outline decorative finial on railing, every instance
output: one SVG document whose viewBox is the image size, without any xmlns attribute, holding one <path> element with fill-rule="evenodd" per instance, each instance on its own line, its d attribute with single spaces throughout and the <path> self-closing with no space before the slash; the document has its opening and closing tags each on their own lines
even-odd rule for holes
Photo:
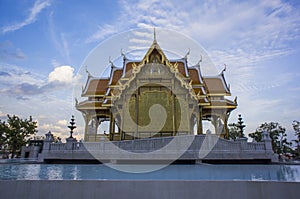
<svg viewBox="0 0 300 199">
<path fill-rule="evenodd" d="M 72 133 L 73 135 L 73 130 L 76 128 L 75 123 L 74 115 L 73 114 L 70 123 L 69 121 L 70 125 L 68 127 L 70 130 L 70 137 L 68 138 L 73 138 Z"/>
<path fill-rule="evenodd" d="M 46 138 L 45 139 L 46 141 L 51 142 L 53 141 L 53 135 L 50 130 L 49 132 L 45 134 Z"/>
</svg>

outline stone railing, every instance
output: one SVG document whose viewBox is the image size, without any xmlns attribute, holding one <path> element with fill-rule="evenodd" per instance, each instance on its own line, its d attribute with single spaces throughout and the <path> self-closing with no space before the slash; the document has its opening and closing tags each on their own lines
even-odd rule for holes
<svg viewBox="0 0 300 199">
<path fill-rule="evenodd" d="M 263 150 L 264 152 L 265 148 L 265 144 L 264 142 L 260 142 L 258 143 L 247 143 L 247 148 L 246 150 L 257 151 L 261 151 Z"/>
<path fill-rule="evenodd" d="M 65 145 L 67 144 L 63 143 L 51 143 L 49 149 L 51 151 L 56 151 L 59 150 L 57 151 L 64 150 L 65 150 Z"/>
<path fill-rule="evenodd" d="M 194 136 L 188 136 L 166 137 L 146 139 L 129 140 L 108 142 L 104 141 L 98 142 L 79 142 L 75 141 L 64 143 L 53 143 L 49 144 L 48 152 L 61 151 L 82 151 L 86 150 L 91 151 L 96 151 L 104 153 L 115 149 L 114 147 L 116 147 L 126 151 L 135 152 L 148 152 L 155 151 L 161 149 L 165 147 L 167 151 L 177 150 L 181 150 L 183 148 L 188 151 L 198 151 L 202 149 L 206 150 L 210 150 L 213 152 L 238 152 L 242 151 L 261 152 L 266 150 L 265 142 L 261 142 L 253 143 L 249 142 L 245 139 L 241 139 L 236 141 L 222 139 L 215 135 L 198 135 Z M 190 142 L 188 147 L 186 147 L 186 142 Z M 168 146 L 172 142 L 174 146 Z"/>
<path fill-rule="evenodd" d="M 72 147 L 68 147 L 68 143 L 52 143 L 51 142 L 50 147 L 49 151 L 55 151 L 72 150 L 76 151 L 81 150 L 85 150 L 84 143 L 80 142 L 72 142 L 74 143 L 70 143 L 70 146 Z"/>
<path fill-rule="evenodd" d="M 259 159 L 276 161 L 276 157 L 272 150 L 271 140 L 265 135 L 261 142 L 253 143 L 247 142 L 247 138 L 242 138 L 235 141 L 223 139 L 213 134 L 207 135 L 186 135 L 171 137 L 148 138 L 142 139 L 118 141 L 108 142 L 110 141 L 88 142 L 77 142 L 77 140 L 73 138 L 67 138 L 67 143 L 52 143 L 51 139 L 44 141 L 43 151 L 39 157 L 41 161 L 48 160 L 67 160 L 65 159 L 72 160 L 91 160 L 93 159 L 109 161 L 122 160 L 174 160 L 180 159 L 185 160 L 195 160 L 199 161 L 204 160 L 242 160 L 255 160 Z"/>
</svg>

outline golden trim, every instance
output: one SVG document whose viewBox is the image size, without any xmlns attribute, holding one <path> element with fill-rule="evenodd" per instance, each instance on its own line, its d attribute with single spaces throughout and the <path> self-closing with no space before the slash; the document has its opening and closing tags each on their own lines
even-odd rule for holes
<svg viewBox="0 0 300 199">
<path fill-rule="evenodd" d="M 97 107 L 93 106 L 86 107 L 84 108 L 76 107 L 77 110 L 104 110 L 108 108 L 103 107 L 103 104 L 101 107 Z"/>
<path fill-rule="evenodd" d="M 81 95 L 81 97 L 104 97 L 106 95 Z"/>
<path fill-rule="evenodd" d="M 211 104 L 208 102 L 206 103 L 198 103 L 198 105 L 205 106 L 209 106 Z"/>
<path fill-rule="evenodd" d="M 110 104 L 104 104 L 101 106 L 106 107 L 112 107 L 114 105 Z"/>
<path fill-rule="evenodd" d="M 192 84 L 193 88 L 200 88 L 205 87 L 204 84 Z"/>
<path fill-rule="evenodd" d="M 231 96 L 231 94 L 229 93 L 221 93 L 209 94 L 208 92 L 207 96 Z"/>
<path fill-rule="evenodd" d="M 215 106 L 211 105 L 209 106 L 204 106 L 203 108 L 207 109 L 206 108 L 212 109 L 216 109 L 229 108 L 233 108 L 234 109 L 238 106 Z"/>
</svg>

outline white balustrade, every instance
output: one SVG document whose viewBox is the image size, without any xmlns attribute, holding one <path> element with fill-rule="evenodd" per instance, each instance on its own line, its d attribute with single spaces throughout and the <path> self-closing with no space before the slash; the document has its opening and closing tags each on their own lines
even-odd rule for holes
<svg viewBox="0 0 300 199">
<path fill-rule="evenodd" d="M 72 143 L 72 147 L 67 150 L 65 143 L 50 143 L 50 151 L 71 151 L 97 151 L 104 154 L 108 151 L 112 151 L 113 149 L 111 143 L 115 144 L 115 146 L 124 150 L 133 152 L 146 151 L 151 151 L 158 150 L 162 148 L 168 144 L 174 138 L 170 137 L 163 137 L 161 138 L 143 139 L 131 140 L 108 142 L 76 142 Z M 196 135 L 194 140 L 189 149 L 189 151 L 195 152 L 199 151 L 204 143 L 209 143 L 208 140 L 210 140 L 211 144 L 215 144 L 212 149 L 212 152 L 230 152 L 235 153 L 240 152 L 245 150 L 251 152 L 265 152 L 265 142 L 251 143 L 244 141 L 237 141 L 227 140 L 220 138 L 215 135 Z M 180 150 L 180 141 L 176 140 L 178 147 L 173 148 L 167 150 L 172 151 Z M 210 136 L 209 139 L 205 136 Z M 184 136 L 181 137 L 184 139 Z"/>
</svg>

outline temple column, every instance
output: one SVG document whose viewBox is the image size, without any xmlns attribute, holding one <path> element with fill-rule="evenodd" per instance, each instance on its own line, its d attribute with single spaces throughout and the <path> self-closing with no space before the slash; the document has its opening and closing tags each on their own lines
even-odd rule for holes
<svg viewBox="0 0 300 199">
<path fill-rule="evenodd" d="M 111 140 L 114 140 L 115 136 L 116 129 L 115 128 L 116 125 L 115 118 L 113 118 L 113 127 L 112 128 L 113 132 L 112 136 L 113 134 L 113 139 Z"/>
<path fill-rule="evenodd" d="M 189 104 L 189 97 L 187 93 L 185 96 L 185 97 L 187 104 L 187 108 L 186 106 L 187 114 L 186 112 L 187 116 L 187 121 L 189 121 L 189 124 L 186 126 L 188 127 L 187 132 L 189 136 L 191 133 L 191 118 Z"/>
<path fill-rule="evenodd" d="M 101 122 L 99 121 L 97 117 L 92 118 L 94 119 L 95 123 L 95 132 L 94 130 L 95 135 L 93 136 L 95 136 L 95 140 L 94 140 L 96 143 L 97 139 L 98 127 L 99 127 Z"/>
<path fill-rule="evenodd" d="M 172 116 L 173 114 L 172 119 L 172 123 L 173 131 L 172 136 L 175 136 L 176 130 L 176 111 L 175 102 L 176 104 L 175 100 L 175 96 L 173 92 L 172 93 Z"/>
<path fill-rule="evenodd" d="M 139 114 L 139 110 L 138 95 L 138 90 L 137 88 L 135 97 L 136 99 L 136 131 L 133 137 L 133 139 L 139 138 L 138 131 L 138 127 L 139 123 L 138 125 L 139 121 L 138 123 Z"/>
<path fill-rule="evenodd" d="M 197 119 L 195 115 L 193 114 L 191 114 L 191 116 L 189 120 L 190 121 L 190 125 L 188 126 L 190 126 L 190 130 L 189 135 L 192 135 L 194 131 L 194 127 L 197 122 Z"/>
<path fill-rule="evenodd" d="M 85 125 L 84 138 L 85 141 L 88 141 L 88 133 L 90 118 L 90 114 L 84 113 L 82 114 L 85 122 Z"/>
<path fill-rule="evenodd" d="M 230 113 L 231 112 L 227 112 L 224 119 L 224 131 L 225 135 L 224 138 L 229 139 L 229 134 L 228 125 L 228 121 Z"/>
<path fill-rule="evenodd" d="M 120 139 L 123 140 L 125 139 L 125 133 L 127 132 L 124 132 L 124 107 L 122 107 L 122 114 L 121 112 L 122 116 L 121 121 L 120 120 L 121 126 L 121 131 L 120 134 L 121 132 Z"/>
<path fill-rule="evenodd" d="M 109 133 L 110 139 L 112 142 L 114 135 L 114 118 L 112 113 L 111 112 L 110 119 L 110 132 Z"/>
<path fill-rule="evenodd" d="M 203 115 L 202 111 L 202 107 L 200 105 L 199 110 L 199 112 L 197 120 L 197 133 L 198 135 L 203 134 L 202 118 L 202 113 Z"/>
<path fill-rule="evenodd" d="M 217 119 L 218 117 L 216 115 L 212 115 L 211 118 L 211 122 L 215 129 L 215 134 L 218 134 L 218 130 Z"/>
</svg>

